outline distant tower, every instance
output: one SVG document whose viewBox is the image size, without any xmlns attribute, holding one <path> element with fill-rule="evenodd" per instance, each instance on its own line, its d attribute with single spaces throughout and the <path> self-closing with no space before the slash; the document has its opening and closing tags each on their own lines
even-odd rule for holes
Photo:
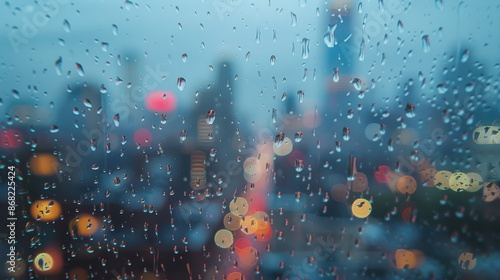
<svg viewBox="0 0 500 280">
<path fill-rule="evenodd" d="M 193 190 L 201 194 L 207 186 L 208 176 L 224 169 L 231 157 L 235 155 L 240 143 L 243 144 L 240 140 L 245 138 L 240 138 L 234 118 L 233 101 L 233 86 L 231 82 L 235 79 L 230 62 L 221 62 L 217 68 L 219 72 L 218 76 L 214 82 L 210 85 L 208 91 L 200 92 L 198 101 L 190 111 L 190 115 L 193 120 L 188 130 L 190 131 L 188 139 L 184 144 L 184 153 L 190 154 L 190 185 Z M 220 185 L 212 186 L 216 189 L 228 187 L 223 180 L 229 178 L 214 178 Z M 213 173 L 208 174 L 207 167 L 215 165 L 219 167 L 217 170 L 211 167 Z M 208 183 L 208 187 L 214 185 Z"/>
</svg>

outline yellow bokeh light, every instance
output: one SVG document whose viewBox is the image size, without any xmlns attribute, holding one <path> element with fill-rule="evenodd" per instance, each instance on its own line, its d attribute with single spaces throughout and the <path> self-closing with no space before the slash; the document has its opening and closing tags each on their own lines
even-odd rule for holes
<svg viewBox="0 0 500 280">
<path fill-rule="evenodd" d="M 234 240 L 233 234 L 231 231 L 224 229 L 218 230 L 214 237 L 214 240 L 217 245 L 222 248 L 228 248 L 233 244 Z"/>
<path fill-rule="evenodd" d="M 40 271 L 48 271 L 53 268 L 54 262 L 54 261 L 51 255 L 47 253 L 40 253 L 35 257 L 34 262 L 35 268 Z"/>
<path fill-rule="evenodd" d="M 461 172 L 455 172 L 457 173 L 453 173 L 449 180 L 449 184 L 451 189 L 454 191 L 460 192 L 465 190 L 469 188 L 471 180 L 470 179 L 465 173 Z"/>
<path fill-rule="evenodd" d="M 70 220 L 69 227 L 70 231 L 77 234 L 79 236 L 89 236 L 95 233 L 99 228 L 101 224 L 100 220 L 91 215 L 87 214 L 82 214 Z"/>
<path fill-rule="evenodd" d="M 236 197 L 235 199 L 231 200 L 229 207 L 232 214 L 239 216 L 245 215 L 248 211 L 248 203 L 246 199 L 241 197 Z"/>
<path fill-rule="evenodd" d="M 451 172 L 446 170 L 442 170 L 442 171 L 437 172 L 435 176 L 434 177 L 434 183 L 435 187 L 441 190 L 445 190 L 449 188 L 450 187 L 449 182 L 449 180 L 452 174 Z"/>
<path fill-rule="evenodd" d="M 372 206 L 368 200 L 361 198 L 357 198 L 353 203 L 351 207 L 353 215 L 359 218 L 365 218 L 370 214 L 372 210 Z"/>
<path fill-rule="evenodd" d="M 54 155 L 50 154 L 39 154 L 36 156 L 31 157 L 30 161 L 31 171 L 33 175 L 40 176 L 51 176 L 55 174 L 57 172 L 58 168 L 58 161 L 56 157 Z"/>
<path fill-rule="evenodd" d="M 33 203 L 30 209 L 31 216 L 38 221 L 44 221 L 42 222 L 51 221 L 60 218 L 62 210 L 61 205 L 57 201 L 49 199 L 42 200 L 38 200 Z"/>
<path fill-rule="evenodd" d="M 273 151 L 276 155 L 281 156 L 285 156 L 289 154 L 293 149 L 293 144 L 289 137 L 284 137 L 283 142 L 279 147 L 276 147 L 276 145 L 273 145 Z"/>
</svg>

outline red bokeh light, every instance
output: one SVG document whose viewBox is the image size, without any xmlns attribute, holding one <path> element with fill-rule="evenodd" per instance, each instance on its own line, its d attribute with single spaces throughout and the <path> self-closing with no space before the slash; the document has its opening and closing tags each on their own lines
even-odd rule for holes
<svg viewBox="0 0 500 280">
<path fill-rule="evenodd" d="M 145 103 L 146 107 L 149 111 L 161 113 L 170 113 L 176 110 L 177 106 L 177 99 L 174 93 L 164 90 L 159 90 L 155 91 L 149 91 L 145 98 Z"/>
<path fill-rule="evenodd" d="M 152 141 L 152 135 L 150 131 L 146 129 L 138 129 L 134 134 L 133 138 L 135 144 L 140 144 L 142 148 L 150 145 Z"/>
<path fill-rule="evenodd" d="M 377 182 L 382 183 L 387 183 L 391 179 L 392 173 L 391 169 L 387 166 L 385 165 L 381 165 L 375 170 L 374 175 L 374 176 Z"/>
<path fill-rule="evenodd" d="M 20 147 L 23 140 L 23 137 L 21 132 L 15 129 L 6 129 L 4 130 L 0 130 L 0 139 L 1 143 L 0 143 L 2 148 L 16 148 Z"/>
</svg>

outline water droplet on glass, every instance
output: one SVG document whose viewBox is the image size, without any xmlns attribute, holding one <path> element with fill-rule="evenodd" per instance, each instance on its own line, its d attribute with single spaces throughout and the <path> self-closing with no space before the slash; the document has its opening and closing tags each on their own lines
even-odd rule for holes
<svg viewBox="0 0 500 280">
<path fill-rule="evenodd" d="M 215 111 L 213 110 L 211 110 L 206 113 L 206 123 L 211 125 L 212 124 L 214 123 L 215 117 Z"/>
<path fill-rule="evenodd" d="M 357 9 L 358 13 L 362 13 L 362 6 L 363 8 L 362 2 L 360 2 L 357 7 Z"/>
<path fill-rule="evenodd" d="M 475 87 L 475 82 L 473 81 L 469 82 L 465 87 L 465 91 L 468 93 L 469 93 L 473 91 L 474 91 Z"/>
<path fill-rule="evenodd" d="M 292 27 L 296 26 L 297 22 L 297 18 L 296 13 L 295 15 L 292 11 L 290 14 L 291 14 L 291 25 Z"/>
<path fill-rule="evenodd" d="M 85 75 L 84 70 L 81 64 L 77 63 L 76 62 L 76 67 L 77 71 L 80 76 L 84 76 Z"/>
<path fill-rule="evenodd" d="M 360 44 L 360 49 L 358 57 L 359 61 L 364 61 L 365 55 L 366 46 L 365 45 L 365 41 L 363 38 Z"/>
<path fill-rule="evenodd" d="M 327 28 L 327 33 L 324 35 L 323 40 L 324 38 L 324 42 L 329 48 L 333 48 L 335 43 L 334 40 L 334 31 L 336 30 L 337 26 L 337 24 L 333 25 L 329 25 Z"/>
<path fill-rule="evenodd" d="M 298 143 L 299 142 L 301 142 L 303 137 L 303 132 L 301 131 L 299 131 L 295 133 L 294 141 Z"/>
<path fill-rule="evenodd" d="M 439 84 L 438 84 L 436 88 L 437 88 L 438 93 L 443 94 L 445 94 L 448 90 L 448 88 L 446 84 L 445 83 L 441 83 Z"/>
<path fill-rule="evenodd" d="M 332 76 L 333 82 L 337 83 L 339 80 L 339 71 L 338 67 L 335 67 L 333 73 L 333 78 Z"/>
<path fill-rule="evenodd" d="M 361 80 L 358 78 L 354 78 L 352 82 L 353 85 L 356 90 L 361 90 Z"/>
<path fill-rule="evenodd" d="M 309 46 L 310 40 L 306 38 L 303 38 L 302 43 L 302 57 L 303 59 L 307 59 L 309 55 Z"/>
<path fill-rule="evenodd" d="M 116 36 L 118 36 L 118 28 L 116 24 L 112 24 L 112 33 Z"/>
<path fill-rule="evenodd" d="M 348 141 L 350 138 L 350 131 L 349 127 L 344 127 L 343 130 L 343 139 L 344 141 Z"/>
<path fill-rule="evenodd" d="M 273 124 L 277 122 L 277 110 L 278 109 L 274 108 L 272 110 L 272 122 Z"/>
<path fill-rule="evenodd" d="M 63 22 L 63 26 L 64 30 L 68 33 L 71 31 L 71 27 L 69 22 L 66 18 Z"/>
<path fill-rule="evenodd" d="M 407 103 L 406 110 L 405 108 L 406 115 L 408 118 L 412 118 L 415 117 L 416 113 L 415 115 L 415 108 L 413 104 L 411 103 Z"/>
<path fill-rule="evenodd" d="M 91 108 L 92 106 L 92 105 L 89 99 L 84 99 L 83 103 L 86 107 Z"/>
<path fill-rule="evenodd" d="M 302 103 L 304 99 L 304 91 L 300 90 L 298 91 L 297 92 L 297 93 L 299 97 L 299 103 Z"/>
<path fill-rule="evenodd" d="M 295 162 L 295 168 L 296 172 L 301 172 L 304 168 L 304 161 L 299 159 L 296 159 Z"/>
<path fill-rule="evenodd" d="M 439 10 L 443 10 L 444 8 L 444 0 L 435 0 L 435 4 L 436 6 Z"/>
<path fill-rule="evenodd" d="M 351 110 L 348 110 L 347 114 L 347 118 L 350 119 L 352 119 L 354 115 L 354 110 L 350 109 Z"/>
<path fill-rule="evenodd" d="M 58 126 L 54 125 L 53 124 L 50 128 L 50 132 L 53 133 L 57 133 L 59 130 Z"/>
<path fill-rule="evenodd" d="M 183 142 L 187 139 L 187 134 L 186 130 L 182 130 L 180 134 L 180 141 Z"/>
<path fill-rule="evenodd" d="M 430 51 L 430 42 L 429 35 L 426 35 L 422 36 L 422 49 L 424 53 L 426 53 Z"/>
<path fill-rule="evenodd" d="M 59 75 L 60 76 L 62 72 L 62 57 L 60 57 L 56 60 L 55 64 L 55 68 L 57 75 Z"/>
<path fill-rule="evenodd" d="M 285 134 L 282 132 L 278 133 L 275 137 L 275 139 L 274 143 L 276 147 L 280 147 L 283 143 L 285 138 Z"/>
<path fill-rule="evenodd" d="M 385 8 L 384 1 L 382 0 L 378 0 L 378 4 L 380 12 L 384 12 Z"/>
<path fill-rule="evenodd" d="M 12 94 L 15 99 L 19 99 L 20 97 L 20 95 L 18 91 L 14 89 L 13 91 L 12 89 Z"/>
<path fill-rule="evenodd" d="M 271 65 L 274 65 L 276 61 L 276 57 L 277 56 L 273 55 L 270 57 L 270 61 Z"/>
<path fill-rule="evenodd" d="M 401 20 L 399 20 L 397 24 L 398 31 L 401 33 L 403 33 L 404 29 L 404 26 Z"/>
<path fill-rule="evenodd" d="M 101 47 L 102 51 L 107 52 L 109 45 L 110 44 L 106 42 L 102 42 L 101 45 Z"/>
<path fill-rule="evenodd" d="M 182 61 L 185 62 L 186 62 L 188 57 L 186 53 L 183 53 L 182 56 Z"/>
<path fill-rule="evenodd" d="M 177 80 L 177 86 L 181 92 L 182 90 L 183 92 L 183 90 L 185 86 L 186 81 L 183 77 L 179 77 Z"/>
<path fill-rule="evenodd" d="M 381 65 L 385 65 L 386 63 L 386 54 L 384 53 L 382 53 Z"/>
<path fill-rule="evenodd" d="M 462 54 L 461 58 L 461 62 L 464 63 L 468 61 L 470 55 L 470 51 L 466 49 L 465 49 Z"/>
<path fill-rule="evenodd" d="M 114 123 L 116 127 L 120 127 L 119 126 L 120 119 L 119 114 L 115 114 L 114 117 Z"/>
<path fill-rule="evenodd" d="M 245 60 L 247 63 L 250 57 L 250 51 L 248 51 L 245 56 Z"/>
</svg>

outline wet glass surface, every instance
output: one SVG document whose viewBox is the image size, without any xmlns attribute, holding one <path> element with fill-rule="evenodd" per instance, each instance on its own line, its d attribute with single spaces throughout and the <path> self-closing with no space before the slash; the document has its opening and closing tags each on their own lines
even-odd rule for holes
<svg viewBox="0 0 500 280">
<path fill-rule="evenodd" d="M 500 66 L 499 1 L 313 0 L 74 1 L 64 0 L 19 0 L 0 3 L 1 36 L 0 45 L 0 152 L 2 241 L 0 245 L 6 261 L 0 275 L 10 279 L 247 279 L 497 279 L 499 274 L 500 162 Z"/>
</svg>

